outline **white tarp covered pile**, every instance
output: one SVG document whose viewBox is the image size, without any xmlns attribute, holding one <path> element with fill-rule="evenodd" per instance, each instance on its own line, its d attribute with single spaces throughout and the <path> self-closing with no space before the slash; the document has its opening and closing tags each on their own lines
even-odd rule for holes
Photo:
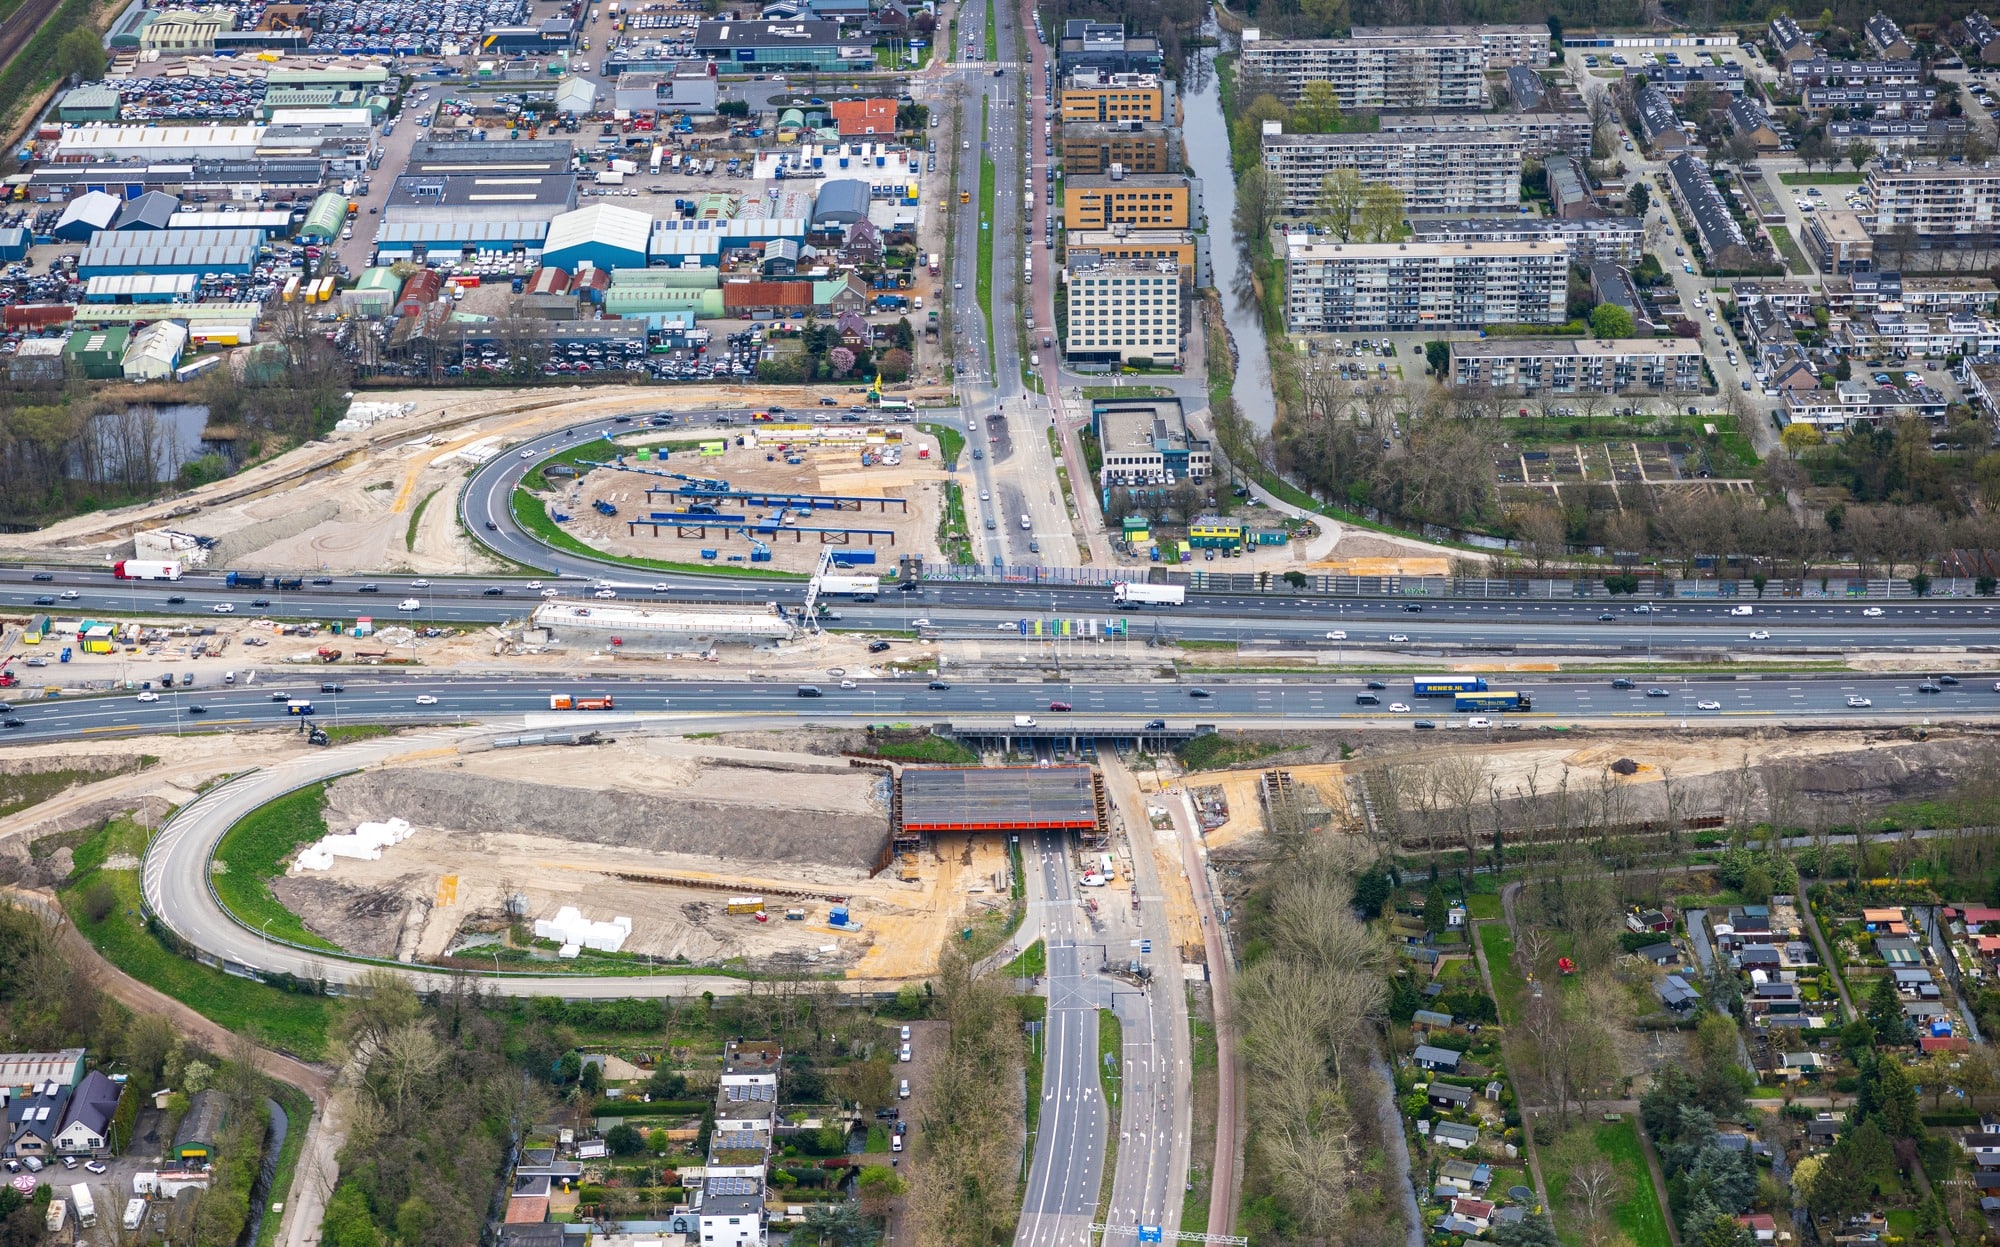
<svg viewBox="0 0 2000 1247">
<path fill-rule="evenodd" d="M 384 848 L 401 843 L 413 834 L 414 828 L 405 819 L 393 818 L 385 822 L 364 822 L 358 825 L 353 833 L 345 835 L 329 835 L 300 851 L 293 866 L 294 871 L 330 869 L 336 856 L 370 861 L 380 859 Z"/>
<path fill-rule="evenodd" d="M 632 919 L 621 915 L 608 922 L 587 920 L 575 907 L 566 906 L 559 909 L 555 919 L 536 919 L 534 930 L 537 938 L 555 940 L 566 946 L 573 945 L 606 952 L 618 952 L 632 932 Z"/>
<path fill-rule="evenodd" d="M 392 403 L 356 400 L 351 402 L 347 416 L 335 424 L 336 431 L 364 431 L 378 421 L 406 416 L 414 412 L 415 403 Z"/>
</svg>

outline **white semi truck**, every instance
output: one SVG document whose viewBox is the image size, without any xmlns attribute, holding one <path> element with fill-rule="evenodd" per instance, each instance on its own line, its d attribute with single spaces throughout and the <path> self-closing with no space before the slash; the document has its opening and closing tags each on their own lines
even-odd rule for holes
<svg viewBox="0 0 2000 1247">
<path fill-rule="evenodd" d="M 1184 586 L 1168 585 L 1152 585 L 1120 582 L 1114 586 L 1114 604 L 1128 608 L 1138 606 L 1173 606 L 1184 605 L 1186 600 L 1186 590 Z"/>
</svg>

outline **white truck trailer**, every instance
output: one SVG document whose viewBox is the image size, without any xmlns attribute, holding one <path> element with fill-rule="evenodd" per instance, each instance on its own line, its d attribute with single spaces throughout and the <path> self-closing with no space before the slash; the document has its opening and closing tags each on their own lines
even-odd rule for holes
<svg viewBox="0 0 2000 1247">
<path fill-rule="evenodd" d="M 1184 586 L 1168 585 L 1152 585 L 1120 582 L 1114 586 L 1114 603 L 1122 607 L 1147 606 L 1173 606 L 1184 605 L 1186 600 L 1186 590 Z"/>
</svg>

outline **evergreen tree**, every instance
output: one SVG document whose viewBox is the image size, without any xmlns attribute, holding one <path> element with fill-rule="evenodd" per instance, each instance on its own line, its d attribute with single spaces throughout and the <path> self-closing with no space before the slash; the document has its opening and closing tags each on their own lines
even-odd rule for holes
<svg viewBox="0 0 2000 1247">
<path fill-rule="evenodd" d="M 1446 929 L 1448 911 L 1445 897 L 1441 886 L 1434 882 L 1428 891 L 1423 909 L 1423 921 L 1428 931 L 1435 937 Z"/>
<path fill-rule="evenodd" d="M 1896 990 L 1892 975 L 1886 974 L 1876 979 L 1866 1009 L 1866 1016 L 1874 1032 L 1878 1044 L 1890 1046 L 1900 1045 L 1908 1042 L 1909 1026 L 1900 997 Z"/>
</svg>

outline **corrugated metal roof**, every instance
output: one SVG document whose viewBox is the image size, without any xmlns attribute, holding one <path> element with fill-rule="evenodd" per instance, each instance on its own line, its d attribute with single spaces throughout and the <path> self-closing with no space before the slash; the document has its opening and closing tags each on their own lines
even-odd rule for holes
<svg viewBox="0 0 2000 1247">
<path fill-rule="evenodd" d="M 615 205 L 595 204 L 556 217 L 549 225 L 544 250 L 552 252 L 566 248 L 592 244 L 604 245 L 636 253 L 643 258 L 647 254 L 649 241 L 653 233 L 654 219 L 648 214 Z"/>
<path fill-rule="evenodd" d="M 504 221 L 422 222 L 389 222 L 381 227 L 380 243 L 423 244 L 487 241 L 533 242 L 539 245 L 552 228 L 545 222 L 528 220 Z"/>
</svg>

